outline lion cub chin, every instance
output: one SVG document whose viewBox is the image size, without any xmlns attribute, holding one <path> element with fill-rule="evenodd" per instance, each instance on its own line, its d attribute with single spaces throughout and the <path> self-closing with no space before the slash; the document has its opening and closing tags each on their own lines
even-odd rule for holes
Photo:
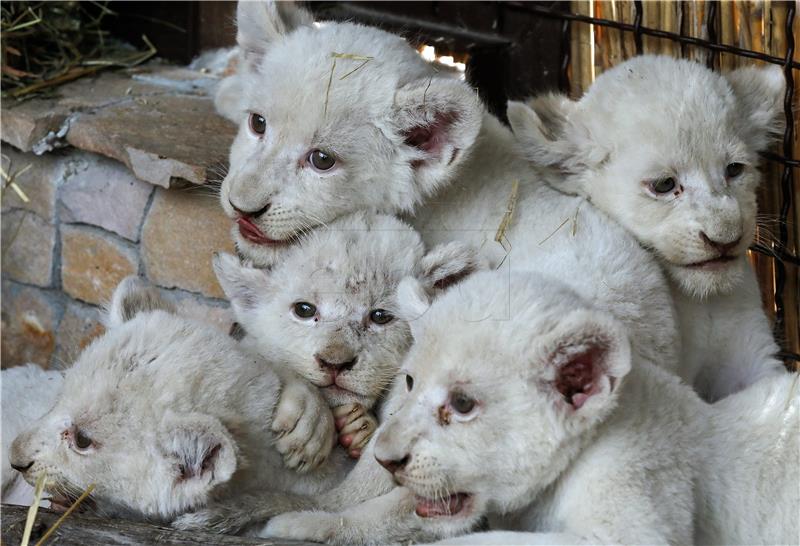
<svg viewBox="0 0 800 546">
<path fill-rule="evenodd" d="M 333 409 L 340 442 L 352 458 L 358 458 L 377 427 L 377 420 L 369 413 L 387 390 L 411 341 L 409 323 L 397 317 L 395 292 L 400 280 L 407 276 L 417 278 L 428 293 L 437 292 L 482 266 L 475 252 L 461 243 L 442 244 L 426 252 L 419 234 L 406 224 L 392 216 L 361 212 L 341 217 L 322 228 L 317 228 L 285 251 L 281 261 L 271 269 L 256 269 L 229 255 L 218 255 L 213 262 L 217 276 L 232 305 L 236 319 L 248 334 L 242 342 L 272 362 L 317 387 Z"/>
<path fill-rule="evenodd" d="M 535 167 L 547 165 L 559 168 L 565 175 L 554 183 L 559 189 L 585 197 L 628 230 L 657 257 L 671 280 L 682 338 L 681 375 L 707 399 L 716 400 L 756 382 L 759 378 L 784 371 L 774 355 L 779 351 L 762 305 L 756 278 L 746 259 L 747 248 L 753 243 L 757 225 L 757 188 L 761 180 L 759 152 L 765 151 L 782 128 L 784 80 L 780 67 L 744 67 L 725 74 L 714 73 L 699 63 L 659 56 L 640 56 L 603 73 L 579 101 L 570 101 L 566 96 L 550 95 L 533 98 L 528 105 L 510 102 L 508 116 L 523 150 Z"/>
<path fill-rule="evenodd" d="M 266 363 L 240 351 L 235 341 L 207 324 L 176 315 L 171 305 L 161 299 L 157 291 L 131 276 L 117 287 L 109 313 L 107 332 L 88 346 L 66 373 L 54 406 L 16 438 L 10 448 L 9 463 L 31 484 L 46 475 L 46 488 L 57 504 L 69 504 L 91 484 L 95 487 L 88 504 L 107 514 L 165 522 L 187 511 L 205 506 L 208 502 L 256 490 L 275 513 L 308 505 L 288 491 L 307 492 L 315 484 L 324 481 L 331 470 L 326 467 L 303 476 L 285 470 L 270 423 L 282 389 L 278 377 Z M 318 423 L 330 441 L 333 437 L 333 422 Z"/>
</svg>

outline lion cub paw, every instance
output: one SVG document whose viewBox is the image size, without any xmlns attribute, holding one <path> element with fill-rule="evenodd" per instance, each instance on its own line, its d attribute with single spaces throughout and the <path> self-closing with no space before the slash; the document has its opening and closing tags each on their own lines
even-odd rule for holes
<svg viewBox="0 0 800 546">
<path fill-rule="evenodd" d="M 289 512 L 273 517 L 258 534 L 261 537 L 269 537 L 326 543 L 336 543 L 335 539 L 343 524 L 342 517 L 336 514 L 321 512 Z"/>
<path fill-rule="evenodd" d="M 299 379 L 290 379 L 285 381 L 278 403 L 273 416 L 272 429 L 276 434 L 276 448 L 283 457 L 285 466 L 301 473 L 315 469 L 326 460 L 335 443 L 335 431 L 332 413 L 316 387 L 311 387 Z"/>
<path fill-rule="evenodd" d="M 360 457 L 362 450 L 367 444 L 378 427 L 377 419 L 360 404 L 352 403 L 333 408 L 333 415 L 339 443 L 348 450 L 349 456 L 356 459 Z"/>
</svg>

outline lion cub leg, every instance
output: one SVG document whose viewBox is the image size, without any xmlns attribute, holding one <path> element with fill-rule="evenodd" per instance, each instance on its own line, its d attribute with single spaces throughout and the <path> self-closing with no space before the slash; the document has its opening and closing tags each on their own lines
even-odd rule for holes
<svg viewBox="0 0 800 546">
<path fill-rule="evenodd" d="M 348 450 L 348 455 L 355 459 L 359 458 L 363 449 L 372 437 L 378 426 L 378 422 L 375 416 L 358 403 L 350 403 L 333 408 L 334 421 L 338 436 L 339 443 Z"/>
</svg>

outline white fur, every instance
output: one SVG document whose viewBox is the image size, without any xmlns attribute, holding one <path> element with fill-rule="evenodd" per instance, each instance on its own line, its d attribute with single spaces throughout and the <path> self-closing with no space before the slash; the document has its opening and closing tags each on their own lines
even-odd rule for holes
<svg viewBox="0 0 800 546">
<path fill-rule="evenodd" d="M 265 529 L 266 535 L 320 539 L 336 544 L 377 543 L 449 536 L 468 530 L 485 515 L 496 528 L 557 534 L 542 537 L 564 543 L 688 544 L 692 541 L 693 483 L 697 475 L 697 430 L 686 426 L 702 405 L 693 392 L 670 374 L 643 360 L 633 362 L 625 329 L 606 312 L 601 312 L 562 284 L 539 275 L 512 274 L 510 280 L 495 272 L 477 274 L 438 300 L 414 324 L 414 342 L 402 371 L 414 380 L 409 393 L 398 393 L 398 405 L 379 430 L 373 450 L 378 459 L 398 460 L 410 455 L 410 461 L 394 477 L 404 487 L 338 515 L 300 513 L 277 516 Z M 560 368 L 589 353 L 602 373 L 596 378 L 595 391 L 578 410 L 571 407 L 555 388 Z M 413 513 L 432 499 L 441 499 L 457 492 L 471 495 L 463 512 L 449 516 L 419 517 Z M 462 392 L 476 401 L 475 410 L 465 415 L 457 414 L 451 403 L 455 392 Z M 507 309 L 506 290 L 510 281 L 518 305 L 511 317 L 497 318 Z M 416 495 L 411 500 L 403 488 Z"/>
<path fill-rule="evenodd" d="M 645 56 L 634 58 L 602 74 L 578 103 L 556 95 L 537 97 L 528 106 L 511 102 L 508 115 L 526 154 L 537 164 L 549 164 L 564 171 L 559 188 L 583 196 L 620 223 L 657 256 L 672 281 L 683 340 L 680 376 L 696 386 L 704 397 L 714 400 L 736 391 L 763 377 L 781 372 L 781 363 L 773 357 L 778 351 L 761 304 L 756 280 L 744 255 L 753 240 L 756 226 L 756 189 L 760 180 L 758 152 L 764 150 L 780 129 L 784 83 L 780 68 L 743 68 L 722 76 L 697 63 L 668 57 Z M 714 241 L 729 243 L 740 240 L 729 254 L 740 258 L 726 263 L 702 266 L 689 265 L 719 257 L 719 252 L 702 239 L 701 232 Z M 672 177 L 677 185 L 674 191 L 656 195 L 648 189 L 648 181 Z M 726 166 L 733 163 L 745 165 L 741 175 L 726 178 Z"/>
<path fill-rule="evenodd" d="M 468 530 L 484 515 L 496 531 L 451 539 L 445 544 L 789 544 L 798 541 L 800 426 L 800 395 L 796 376 L 770 377 L 715 405 L 707 405 L 675 377 L 629 353 L 624 328 L 608 314 L 598 311 L 560 283 L 517 274 L 511 279 L 523 310 L 511 320 L 471 321 L 474 312 L 504 307 L 503 280 L 495 273 L 481 273 L 437 301 L 414 324 L 415 341 L 402 370 L 414 379 L 408 394 L 396 389 L 391 414 L 378 432 L 373 448 L 377 458 L 395 460 L 410 455 L 410 461 L 394 478 L 403 486 L 339 513 L 303 512 L 278 515 L 261 531 L 264 535 L 323 541 L 334 544 L 374 544 L 436 539 Z M 615 382 L 599 381 L 600 388 L 577 411 L 554 391 L 553 372 L 567 359 L 592 347 L 601 347 L 605 374 Z M 440 499 L 459 492 L 470 493 L 469 505 L 459 514 L 423 518 L 413 514 L 427 499 Z M 449 405 L 455 391 L 465 392 L 478 402 L 473 413 L 458 416 Z M 425 299 L 423 295 L 407 307 L 416 315 Z"/>
<path fill-rule="evenodd" d="M 282 261 L 269 270 L 240 265 L 234 256 L 220 256 L 215 261 L 217 276 L 233 306 L 237 321 L 244 327 L 250 344 L 262 355 L 294 372 L 320 388 L 332 407 L 355 402 L 371 409 L 396 373 L 411 340 L 407 322 L 394 318 L 385 324 L 376 324 L 369 318 L 372 311 L 381 309 L 396 316 L 395 290 L 401 279 L 410 275 L 421 279 L 431 292 L 437 282 L 466 274 L 480 267 L 479 261 L 471 250 L 460 244 L 443 245 L 426 253 L 420 236 L 406 223 L 388 215 L 357 213 L 342 217 L 326 226 L 313 231 L 300 242 L 285 250 Z M 318 359 L 334 362 L 356 359 L 352 368 L 339 373 L 335 389 L 331 385 L 330 374 L 319 364 Z M 303 301 L 314 306 L 318 313 L 307 321 L 293 314 L 293 305 Z"/>
<path fill-rule="evenodd" d="M 665 281 L 654 260 L 621 228 L 581 198 L 568 196 L 551 188 L 559 174 L 549 170 L 532 170 L 518 150 L 512 133 L 495 118 L 485 113 L 473 90 L 462 82 L 435 73 L 404 40 L 380 30 L 347 23 L 329 23 L 320 28 L 274 20 L 276 13 L 271 4 L 240 3 L 240 17 L 264 18 L 260 26 L 284 31 L 250 34 L 251 22 L 240 24 L 239 42 L 260 51 L 236 78 L 241 89 L 240 129 L 230 153 L 230 170 L 222 185 L 221 202 L 229 216 L 237 218 L 232 204 L 244 211 L 258 211 L 268 204 L 271 208 L 252 220 L 264 235 L 282 244 L 253 244 L 234 226 L 234 236 L 241 254 L 260 265 L 271 265 L 300 233 L 350 212 L 362 209 L 414 213 L 412 222 L 428 245 L 458 240 L 477 246 L 493 266 L 508 270 L 535 270 L 570 282 L 583 297 L 613 314 L 631 329 L 634 350 L 673 368 L 679 350 L 671 300 Z M 337 157 L 334 169 L 320 173 L 311 168 L 305 157 L 312 149 L 323 149 Z M 373 57 L 366 64 L 342 80 L 359 63 L 338 57 L 333 82 L 328 90 L 334 52 Z M 500 243 L 493 240 L 509 207 L 515 181 L 520 184 L 510 223 Z M 266 119 L 267 127 L 263 137 L 249 131 L 246 113 L 255 111 Z"/>
<path fill-rule="evenodd" d="M 101 513 L 164 521 L 215 500 L 255 491 L 272 504 L 272 514 L 308 504 L 288 492 L 310 493 L 318 490 L 337 469 L 326 467 L 302 477 L 283 468 L 281 456 L 274 447 L 270 421 L 281 387 L 277 376 L 267 363 L 240 351 L 235 341 L 208 325 L 173 314 L 166 303 L 134 278 L 128 278 L 117 288 L 111 308 L 110 330 L 87 347 L 67 373 L 55 406 L 13 440 L 9 460 L 20 466 L 33 465 L 22 474 L 30 484 L 46 472 L 50 494 L 72 500 L 91 483 L 97 484 L 92 497 Z M 90 447 L 80 447 L 81 435 L 92 439 Z"/>
<path fill-rule="evenodd" d="M 395 316 L 398 309 L 395 293 L 401 278 L 414 278 L 427 297 L 441 293 L 445 287 L 484 266 L 473 250 L 460 243 L 447 243 L 426 251 L 419 235 L 407 224 L 391 216 L 361 212 L 344 216 L 312 232 L 285 251 L 281 263 L 268 270 L 242 265 L 234 256 L 220 255 L 214 261 L 217 276 L 231 302 L 237 319 L 247 333 L 243 343 L 281 368 L 282 376 L 294 375 L 317 387 L 333 409 L 341 442 L 353 459 L 359 456 L 377 427 L 377 421 L 369 412 L 375 411 L 396 374 L 411 340 L 408 320 L 396 316 L 386 324 L 376 324 L 369 319 L 372 311 L 382 309 Z M 275 412 L 305 422 L 309 416 L 328 408 L 313 408 L 285 393 L 294 384 L 290 382 L 280 400 L 289 407 Z M 331 374 L 319 363 L 318 358 L 330 361 L 356 359 L 353 367 L 337 373 L 335 389 L 331 384 Z M 292 312 L 296 302 L 306 302 L 315 306 L 318 312 L 312 319 L 302 320 Z M 285 438 L 294 435 L 304 439 L 303 444 L 313 443 L 317 429 L 297 425 Z M 227 506 L 211 506 L 205 512 L 205 519 L 220 520 L 232 511 Z M 343 461 L 338 466 L 342 480 L 350 466 L 344 462 L 344 451 L 336 450 L 333 455 Z M 301 457 L 300 453 L 288 457 L 287 464 L 292 468 Z"/>
<path fill-rule="evenodd" d="M 33 488 L 23 480 L 18 472 L 11 468 L 9 461 L 9 450 L 12 442 L 17 435 L 46 413 L 53 405 L 63 381 L 63 373 L 53 370 L 46 370 L 35 364 L 26 365 L 5 369 L 0 374 L 0 387 L 2 391 L 2 430 L 0 434 L 2 441 L 2 502 L 11 504 L 30 505 L 33 501 Z M 49 502 L 45 502 L 44 506 L 48 506 Z"/>
</svg>

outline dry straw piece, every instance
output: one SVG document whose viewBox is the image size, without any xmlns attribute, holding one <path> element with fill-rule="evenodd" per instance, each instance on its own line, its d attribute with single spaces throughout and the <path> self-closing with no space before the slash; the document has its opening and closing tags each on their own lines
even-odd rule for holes
<svg viewBox="0 0 800 546">
<path fill-rule="evenodd" d="M 512 221 L 518 198 L 519 182 L 518 180 L 514 180 L 506 211 L 502 218 L 494 239 L 497 242 L 501 244 L 506 251 L 507 249 L 502 241 L 507 240 L 505 236 L 506 232 Z"/>
<path fill-rule="evenodd" d="M 142 52 L 111 38 L 102 25 L 105 18 L 118 16 L 105 3 L 93 2 L 41 2 L 7 1 L 0 6 L 0 28 L 2 81 L 3 97 L 26 98 L 51 89 L 57 86 L 111 67 L 131 68 L 155 56 L 156 49 L 146 37 L 142 38 L 148 49 Z"/>
<path fill-rule="evenodd" d="M 355 54 L 331 52 L 332 64 L 330 73 L 326 88 L 324 107 L 324 111 L 323 115 L 327 115 L 330 93 L 334 76 L 336 65 L 338 59 L 362 61 L 359 65 L 339 78 L 340 82 L 362 68 L 370 61 L 374 59 L 374 57 Z"/>
<path fill-rule="evenodd" d="M 28 546 L 33 526 L 39 507 L 46 483 L 47 477 L 46 473 L 42 473 L 37 480 L 35 485 L 33 501 L 29 508 L 21 542 L 21 546 Z"/>
<path fill-rule="evenodd" d="M 34 546 L 42 546 L 45 542 L 66 519 L 91 493 L 95 489 L 95 484 L 90 484 L 87 488 L 65 512 L 46 532 Z"/>
</svg>

